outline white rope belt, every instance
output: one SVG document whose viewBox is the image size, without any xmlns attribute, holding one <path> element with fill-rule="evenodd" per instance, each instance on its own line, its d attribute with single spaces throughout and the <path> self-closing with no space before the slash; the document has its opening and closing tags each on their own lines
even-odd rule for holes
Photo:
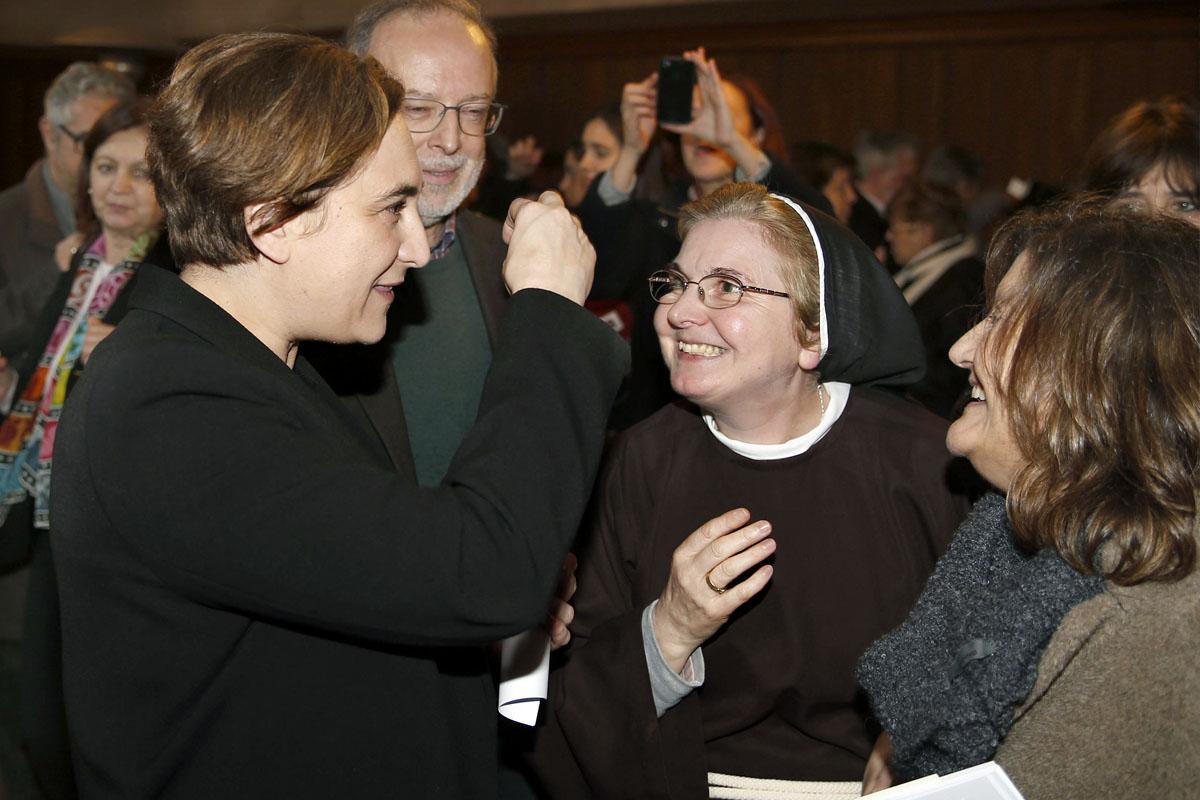
<svg viewBox="0 0 1200 800">
<path fill-rule="evenodd" d="M 753 778 L 709 772 L 708 776 L 709 798 L 724 800 L 814 800 L 821 798 L 844 800 L 860 797 L 862 789 L 861 781 L 798 781 Z"/>
</svg>

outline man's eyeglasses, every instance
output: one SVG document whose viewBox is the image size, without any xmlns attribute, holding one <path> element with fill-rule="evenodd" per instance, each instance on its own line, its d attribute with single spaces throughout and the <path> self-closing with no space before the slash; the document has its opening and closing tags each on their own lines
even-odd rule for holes
<svg viewBox="0 0 1200 800">
<path fill-rule="evenodd" d="M 696 284 L 701 301 L 708 307 L 716 309 L 727 308 L 735 305 L 741 300 L 744 293 L 749 292 L 787 298 L 788 293 L 743 284 L 740 280 L 728 275 L 710 274 L 697 281 L 690 281 L 681 273 L 672 269 L 655 271 L 649 278 L 649 286 L 652 297 L 660 304 L 673 304 L 680 299 L 690 284 Z"/>
<path fill-rule="evenodd" d="M 63 124 L 57 124 L 56 128 L 64 134 L 76 145 L 81 145 L 87 135 L 87 131 L 80 133 L 75 133 L 70 130 Z"/>
<path fill-rule="evenodd" d="M 497 129 L 506 106 L 502 104 L 480 102 L 449 106 L 435 100 L 415 98 L 405 98 L 401 105 L 401 113 L 411 133 L 425 133 L 434 131 L 445 117 L 447 111 L 455 110 L 459 128 L 464 135 L 485 136 L 494 133 Z"/>
</svg>

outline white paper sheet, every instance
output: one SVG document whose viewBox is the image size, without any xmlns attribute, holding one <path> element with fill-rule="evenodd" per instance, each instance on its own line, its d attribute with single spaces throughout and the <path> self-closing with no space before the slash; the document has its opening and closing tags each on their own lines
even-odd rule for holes
<svg viewBox="0 0 1200 800">
<path fill-rule="evenodd" d="M 550 645 L 549 635 L 544 629 L 539 627 L 505 639 L 501 644 L 500 684 L 498 690 L 498 712 L 509 719 L 529 726 L 535 725 L 542 701 L 547 698 Z"/>
<path fill-rule="evenodd" d="M 1022 800 L 1022 796 L 1000 765 L 993 761 L 942 776 L 929 776 L 870 795 L 873 800 L 947 800 Z"/>
</svg>

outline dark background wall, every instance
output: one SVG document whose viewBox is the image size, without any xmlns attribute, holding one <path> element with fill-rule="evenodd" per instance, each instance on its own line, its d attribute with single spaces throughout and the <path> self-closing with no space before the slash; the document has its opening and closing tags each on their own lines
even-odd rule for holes
<svg viewBox="0 0 1200 800">
<path fill-rule="evenodd" d="M 500 99 L 511 106 L 501 130 L 511 138 L 532 132 L 549 150 L 560 152 L 577 135 L 588 111 L 618 97 L 623 83 L 649 75 L 661 55 L 704 44 L 725 72 L 741 71 L 756 79 L 779 109 L 787 140 L 823 139 L 848 147 L 863 126 L 898 127 L 918 133 L 927 147 L 944 140 L 970 148 L 986 159 L 991 181 L 1002 183 L 1011 175 L 1069 181 L 1091 139 L 1109 117 L 1136 99 L 1172 93 L 1200 95 L 1200 38 L 1196 11 L 1187 5 L 1110 4 L 1062 9 L 874 16 L 866 19 L 805 19 L 783 13 L 734 13 L 738 8 L 662 9 L 657 12 L 556 15 L 499 19 L 501 71 Z M 42 149 L 35 127 L 45 86 L 71 60 L 104 56 L 103 48 L 2 46 L 0 54 L 0 186 L 16 182 Z M 142 68 L 141 88 L 148 91 L 168 74 L 173 53 L 133 51 Z M 335 37 L 340 31 L 317 31 Z"/>
<path fill-rule="evenodd" d="M 818 138 L 848 147 L 863 127 L 897 127 L 918 133 L 927 148 L 942 140 L 965 146 L 985 158 L 992 181 L 1003 183 L 1011 174 L 1063 181 L 1073 176 L 1089 143 L 1109 118 L 1135 100 L 1175 93 L 1200 94 L 1200 42 L 1194 10 L 1141 8 L 1137 10 L 1084 9 L 841 20 L 769 22 L 655 30 L 501 33 L 501 98 L 513 107 L 502 130 L 513 137 L 530 131 L 556 149 L 576 137 L 587 113 L 605 101 L 618 98 L 623 83 L 648 76 L 660 56 L 704 44 L 724 73 L 741 71 L 756 79 L 779 110 L 787 142 Z"/>
</svg>

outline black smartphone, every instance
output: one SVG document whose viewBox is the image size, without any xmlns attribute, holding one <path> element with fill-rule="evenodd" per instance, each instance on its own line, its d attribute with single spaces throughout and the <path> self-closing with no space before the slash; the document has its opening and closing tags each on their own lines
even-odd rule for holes
<svg viewBox="0 0 1200 800">
<path fill-rule="evenodd" d="M 658 75 L 657 98 L 657 118 L 659 122 L 676 123 L 689 123 L 692 117 L 693 88 L 696 82 L 695 64 L 691 61 L 680 57 L 663 57 L 660 62 Z"/>
</svg>

